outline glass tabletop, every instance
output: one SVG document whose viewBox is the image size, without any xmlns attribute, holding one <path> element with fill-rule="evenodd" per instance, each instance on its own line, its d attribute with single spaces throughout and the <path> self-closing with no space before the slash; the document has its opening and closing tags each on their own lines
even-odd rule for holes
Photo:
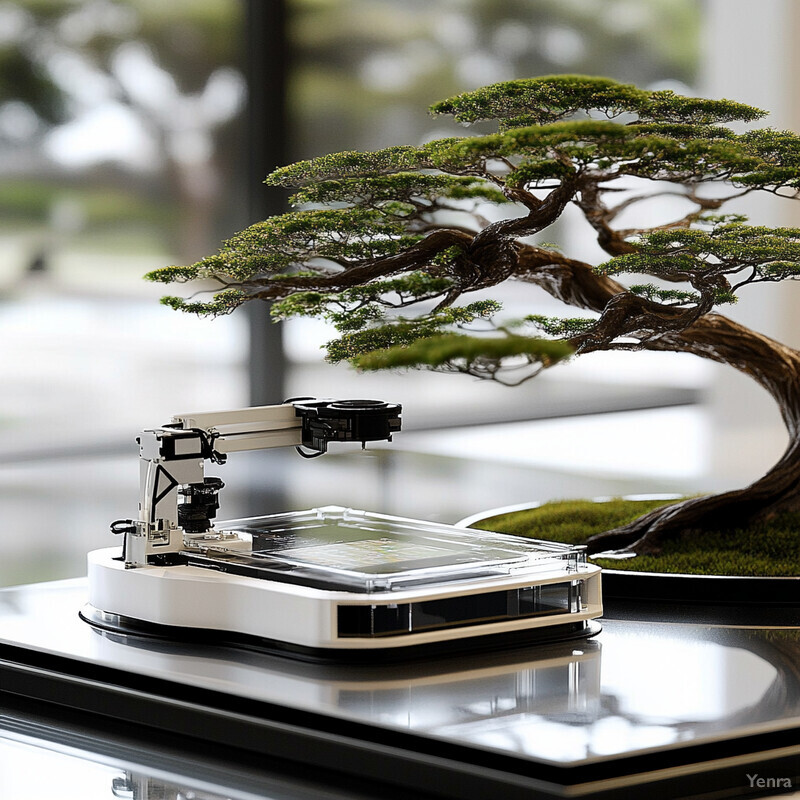
<svg viewBox="0 0 800 800">
<path fill-rule="evenodd" d="M 594 639 L 528 647 L 503 652 L 395 665 L 317 665 L 251 652 L 108 635 L 93 629 L 77 617 L 86 595 L 86 584 L 80 580 L 0 590 L 0 642 L 194 687 L 435 738 L 526 759 L 570 765 L 797 727 L 800 721 L 800 628 L 758 629 L 646 621 L 604 620 L 602 632 Z"/>
<path fill-rule="evenodd" d="M 312 778 L 290 778 L 276 774 L 256 774 L 238 765 L 215 764 L 211 766 L 198 760 L 182 758 L 159 751 L 136 750 L 116 744 L 117 752 L 97 738 L 63 730 L 48 730 L 33 720 L 0 712 L 0 797 L 10 800 L 42 800 L 47 797 L 63 800 L 238 800 L 377 800 L 381 796 L 354 789 L 341 792 Z"/>
</svg>

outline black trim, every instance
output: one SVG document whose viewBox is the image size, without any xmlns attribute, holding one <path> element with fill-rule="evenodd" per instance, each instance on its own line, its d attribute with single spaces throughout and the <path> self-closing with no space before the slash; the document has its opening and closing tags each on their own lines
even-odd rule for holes
<svg viewBox="0 0 800 800">
<path fill-rule="evenodd" d="M 727 625 L 798 625 L 800 621 L 800 578 L 794 577 L 781 578 L 728 576 L 676 575 L 604 569 L 602 573 L 604 612 L 607 617 L 619 619 L 637 619 L 654 618 Z"/>
<path fill-rule="evenodd" d="M 156 437 L 159 443 L 159 455 L 165 462 L 192 460 L 211 457 L 207 453 L 209 449 L 208 438 L 205 433 L 195 429 L 169 428 L 165 427 L 151 431 Z M 184 452 L 178 453 L 176 445 L 179 441 L 183 443 L 189 441 L 197 445 L 197 449 L 192 452 Z"/>
<path fill-rule="evenodd" d="M 716 576 L 657 573 L 647 573 L 621 570 L 603 569 L 603 586 L 604 596 L 617 598 L 657 600 L 665 602 L 692 603 L 729 603 L 739 605 L 790 605 L 800 609 L 800 577 L 773 578 L 769 577 Z"/>
<path fill-rule="evenodd" d="M 654 600 L 609 598 L 604 597 L 604 618 L 615 620 L 706 625 L 725 627 L 784 627 L 797 628 L 800 617 L 800 613 L 796 607 L 788 606 L 723 605 L 706 603 L 684 604 Z"/>
<path fill-rule="evenodd" d="M 80 610 L 80 617 L 95 628 L 111 636 L 136 637 L 172 642 L 195 643 L 220 647 L 230 647 L 292 658 L 319 664 L 381 664 L 451 656 L 462 653 L 495 652 L 535 644 L 547 644 L 592 637 L 601 632 L 600 624 L 590 621 L 579 621 L 525 630 L 488 635 L 476 635 L 453 640 L 399 647 L 390 646 L 367 650 L 324 648 L 315 648 L 236 632 L 156 624 L 114 614 L 109 615 L 88 604 Z"/>
<path fill-rule="evenodd" d="M 151 506 L 150 523 L 154 525 L 155 519 L 156 507 L 170 492 L 180 485 L 175 479 L 163 466 L 159 464 L 156 469 L 156 474 L 153 485 L 153 495 L 151 499 Z M 159 493 L 159 488 L 160 478 L 163 474 L 168 480 L 168 486 Z"/>
<path fill-rule="evenodd" d="M 350 604 L 340 603 L 337 609 L 337 636 L 342 637 L 370 638 L 377 637 L 402 637 L 421 632 L 482 625 L 521 619 L 555 615 L 567 616 L 576 611 L 572 607 L 575 597 L 579 602 L 580 593 L 575 591 L 577 581 L 567 580 L 561 582 L 542 585 L 505 589 L 493 592 L 473 593 L 443 598 L 434 598 L 403 603 Z M 562 592 L 554 597 L 553 592 Z"/>
</svg>

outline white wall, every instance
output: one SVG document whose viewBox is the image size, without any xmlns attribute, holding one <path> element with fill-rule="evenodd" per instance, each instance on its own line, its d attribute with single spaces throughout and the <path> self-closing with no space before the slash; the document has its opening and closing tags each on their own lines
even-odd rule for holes
<svg viewBox="0 0 800 800">
<path fill-rule="evenodd" d="M 706 19 L 703 48 L 704 62 L 698 93 L 712 97 L 724 97 L 758 106 L 772 113 L 762 124 L 800 131 L 800 103 L 797 70 L 800 65 L 797 42 L 800 31 L 800 3 L 793 0 L 705 0 Z M 715 367 L 715 377 L 709 395 L 709 408 L 711 412 L 711 486 L 727 488 L 756 479 L 777 460 L 787 440 L 776 406 L 770 397 L 749 379 L 726 367 Z M 795 347 L 800 347 L 800 285 L 786 282 L 780 285 L 752 286 L 736 306 L 726 308 L 725 313 L 758 330 Z M 737 209 L 749 215 L 753 223 L 771 225 L 800 225 L 800 203 L 787 200 L 780 201 L 767 195 L 740 200 Z"/>
</svg>

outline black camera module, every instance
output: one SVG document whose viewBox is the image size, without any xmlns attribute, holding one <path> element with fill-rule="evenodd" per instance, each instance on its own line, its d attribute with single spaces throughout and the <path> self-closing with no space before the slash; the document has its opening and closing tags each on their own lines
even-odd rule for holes
<svg viewBox="0 0 800 800">
<path fill-rule="evenodd" d="M 329 442 L 338 442 L 361 441 L 363 446 L 369 441 L 391 441 L 393 434 L 401 429 L 400 415 L 402 410 L 401 405 L 377 400 L 362 399 L 344 400 L 303 400 L 293 401 L 296 413 L 301 419 L 302 445 L 318 453 L 326 453 Z"/>
</svg>

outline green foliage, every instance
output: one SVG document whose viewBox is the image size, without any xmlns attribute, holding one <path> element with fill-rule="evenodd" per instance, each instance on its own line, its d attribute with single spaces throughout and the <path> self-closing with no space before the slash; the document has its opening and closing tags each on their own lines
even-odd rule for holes
<svg viewBox="0 0 800 800">
<path fill-rule="evenodd" d="M 561 161 L 544 157 L 537 159 L 526 160 L 519 164 L 509 176 L 507 180 L 507 185 L 516 188 L 524 188 L 530 186 L 536 186 L 548 180 L 560 181 L 575 173 L 572 166 Z"/>
<path fill-rule="evenodd" d="M 584 317 L 580 318 L 569 318 L 549 317 L 541 315 L 527 315 L 524 320 L 531 323 L 536 327 L 548 335 L 559 338 L 568 339 L 585 332 L 592 328 L 595 324 L 596 320 Z"/>
<path fill-rule="evenodd" d="M 740 214 L 731 213 L 727 214 L 713 214 L 710 213 L 699 216 L 698 223 L 708 227 L 714 228 L 718 226 L 737 223 L 746 224 L 748 220 L 747 216 Z"/>
<path fill-rule="evenodd" d="M 682 279 L 697 285 L 708 284 L 710 278 L 734 274 L 747 270 L 746 282 L 772 281 L 800 277 L 800 228 L 774 228 L 746 225 L 740 222 L 723 222 L 714 225 L 710 230 L 683 228 L 656 230 L 641 234 L 636 240 L 636 252 L 620 255 L 596 268 L 599 273 L 609 275 L 640 273 L 672 279 Z M 680 294 L 672 295 L 670 290 L 659 290 L 651 293 L 653 297 L 659 297 L 658 291 L 662 291 L 663 299 L 681 302 L 692 302 L 690 297 L 682 299 Z M 730 291 L 718 287 L 715 302 L 732 302 L 735 298 Z M 648 296 L 649 289 L 644 285 L 639 293 Z M 708 216 L 706 222 L 714 222 Z"/>
<path fill-rule="evenodd" d="M 504 82 L 465 93 L 433 105 L 432 112 L 451 114 L 463 124 L 489 119 L 498 120 L 501 133 L 455 140 L 447 157 L 468 166 L 487 158 L 520 159 L 508 185 L 519 186 L 562 179 L 581 166 L 657 180 L 714 179 L 731 178 L 741 186 L 796 185 L 800 160 L 800 140 L 787 132 L 738 135 L 721 124 L 733 121 L 751 121 L 764 115 L 761 110 L 732 101 L 685 97 L 666 90 L 651 92 L 607 79 L 570 75 Z M 619 122 L 579 118 L 590 113 L 622 118 Z"/>
<path fill-rule="evenodd" d="M 190 301 L 180 297 L 166 296 L 161 298 L 161 303 L 175 310 L 179 310 L 198 315 L 214 317 L 229 314 L 245 302 L 248 298 L 246 293 L 237 289 L 227 289 L 217 293 L 209 301 Z"/>
<path fill-rule="evenodd" d="M 395 175 L 413 170 L 439 170 L 456 174 L 465 172 L 465 165 L 459 151 L 453 148 L 463 139 L 450 137 L 428 142 L 418 147 L 397 146 L 370 152 L 349 151 L 327 155 L 279 168 L 269 175 L 265 181 L 268 185 L 295 186 L 305 187 L 313 183 Z"/>
<path fill-rule="evenodd" d="M 632 285 L 629 289 L 632 293 L 650 300 L 659 302 L 665 304 L 674 305 L 695 304 L 700 301 L 700 296 L 698 293 L 668 288 L 658 287 L 652 284 L 640 284 L 638 285 Z"/>
<path fill-rule="evenodd" d="M 441 333 L 442 325 L 436 320 L 424 317 L 416 320 L 401 319 L 393 323 L 343 335 L 339 339 L 328 342 L 326 346 L 327 354 L 326 359 L 333 363 L 348 361 L 352 363 L 362 355 L 395 347 L 411 345 L 420 338 L 428 338 Z"/>
<path fill-rule="evenodd" d="M 719 125 L 707 124 L 681 123 L 649 122 L 640 122 L 629 126 L 638 136 L 651 136 L 667 137 L 677 140 L 691 141 L 699 139 L 706 140 L 736 140 L 737 136 L 731 129 Z"/>
<path fill-rule="evenodd" d="M 684 97 L 667 90 L 651 92 L 608 79 L 577 75 L 559 75 L 503 82 L 458 95 L 434 104 L 431 113 L 452 115 L 457 121 L 468 124 L 481 120 L 498 120 L 502 129 L 548 124 L 584 112 L 597 111 L 611 118 L 626 114 L 637 115 L 640 121 L 701 125 L 705 125 L 736 120 L 750 121 L 765 115 L 761 110 L 731 101 Z"/>
<path fill-rule="evenodd" d="M 458 95 L 431 105 L 431 113 L 452 115 L 456 121 L 467 124 L 482 120 L 500 120 L 503 127 L 516 127 L 548 123 L 574 114 L 579 111 L 600 110 L 611 116 L 638 110 L 646 93 L 632 85 L 623 85 L 609 79 L 572 75 L 561 75 L 503 82 Z"/>
<path fill-rule="evenodd" d="M 674 125 L 640 125 L 602 120 L 578 120 L 516 128 L 501 133 L 458 139 L 442 150 L 443 158 L 469 166 L 478 165 L 482 160 L 497 158 L 520 160 L 507 182 L 513 187 L 550 179 L 559 180 L 589 166 L 616 175 L 629 175 L 660 180 L 713 179 L 746 175 L 759 169 L 760 181 L 764 179 L 763 160 L 728 130 L 709 126 Z"/>
<path fill-rule="evenodd" d="M 470 337 L 451 330 L 496 312 L 496 305 L 450 306 L 458 295 L 514 275 L 514 246 L 500 246 L 502 223 L 491 225 L 477 213 L 456 225 L 452 213 L 471 214 L 482 203 L 504 204 L 516 198 L 535 220 L 540 198 L 522 194 L 576 180 L 582 200 L 615 187 L 604 185 L 623 175 L 686 186 L 688 200 L 702 181 L 726 181 L 750 188 L 793 187 L 800 178 L 800 137 L 788 132 L 764 131 L 737 134 L 724 123 L 757 119 L 764 112 L 736 102 L 679 96 L 669 91 L 649 91 L 608 79 L 568 75 L 504 82 L 436 103 L 432 112 L 451 114 L 462 123 L 496 119 L 500 132 L 485 135 L 438 139 L 417 147 L 397 146 L 366 153 L 347 150 L 276 169 L 265 181 L 270 185 L 299 186 L 291 201 L 308 209 L 273 217 L 229 238 L 218 253 L 187 267 L 165 267 L 146 276 L 164 283 L 214 279 L 227 288 L 206 303 L 166 298 L 171 307 L 202 314 L 224 313 L 253 296 L 270 297 L 274 319 L 315 315 L 333 324 L 342 337 L 326 345 L 330 361 L 356 360 L 362 368 L 501 362 L 506 356 L 547 357 L 537 340 L 506 328 L 489 336 Z M 633 250 L 596 267 L 598 275 L 641 274 L 690 285 L 690 290 L 639 282 L 630 291 L 654 304 L 674 307 L 735 302 L 737 289 L 746 283 L 780 280 L 800 276 L 800 233 L 795 229 L 748 226 L 740 216 L 698 216 L 645 232 L 630 240 Z M 523 320 L 553 339 L 572 339 L 590 331 L 596 319 L 531 316 Z M 416 319 L 392 316 L 389 310 L 439 298 L 446 307 Z M 450 235 L 435 239 L 436 230 L 451 226 Z M 588 177 L 596 183 L 590 189 L 577 182 Z M 482 238 L 472 236 L 476 227 L 484 227 Z"/>
<path fill-rule="evenodd" d="M 794 132 L 769 129 L 759 129 L 742 134 L 740 140 L 746 151 L 758 159 L 758 163 L 750 170 L 734 176 L 733 184 L 753 188 L 759 188 L 773 186 L 784 186 L 800 188 L 800 136 Z"/>
<path fill-rule="evenodd" d="M 430 202 L 440 198 L 482 200 L 494 203 L 506 203 L 507 199 L 502 192 L 482 178 L 411 172 L 399 172 L 390 175 L 350 178 L 324 181 L 307 185 L 292 196 L 291 201 L 292 205 L 338 203 L 352 203 L 365 206 L 375 206 L 381 204 L 414 200 L 426 200 Z"/>
<path fill-rule="evenodd" d="M 404 229 L 400 224 L 375 210 L 350 208 L 301 211 L 277 216 L 253 225 L 224 242 L 221 254 L 234 257 L 271 255 L 275 257 L 270 268 L 280 260 L 289 264 L 314 257 L 336 257 L 356 259 L 370 258 L 395 252 L 408 241 L 398 242 L 396 238 L 403 235 Z M 248 264 L 243 277 L 247 277 L 253 272 Z"/>
<path fill-rule="evenodd" d="M 314 182 L 392 174 L 409 170 L 441 168 L 447 171 L 447 167 L 452 165 L 449 159 L 449 147 L 458 139 L 446 138 L 427 143 L 419 147 L 405 146 L 395 146 L 371 152 L 348 151 L 326 155 L 279 168 L 269 175 L 264 182 L 269 185 L 290 186 L 305 185 Z"/>
<path fill-rule="evenodd" d="M 296 186 L 318 181 L 379 175 L 417 168 L 425 166 L 423 151 L 419 148 L 408 146 L 396 146 L 369 153 L 350 151 L 326 155 L 316 158 L 295 163 L 275 170 L 265 180 L 266 185 L 281 186 Z"/>
<path fill-rule="evenodd" d="M 295 291 L 287 297 L 277 300 L 272 304 L 270 312 L 272 317 L 276 321 L 298 317 L 320 317 L 326 314 L 330 304 L 336 295 L 332 293 L 326 293 L 318 291 Z"/>
<path fill-rule="evenodd" d="M 255 224 L 225 241 L 219 253 L 205 258 L 188 267 L 166 267 L 152 271 L 145 276 L 148 280 L 166 283 L 196 279 L 217 279 L 224 282 L 248 280 L 264 276 L 275 278 L 311 266 L 308 262 L 313 259 L 330 259 L 339 262 L 358 261 L 392 255 L 417 242 L 420 237 L 405 233 L 402 223 L 376 210 L 353 208 L 302 211 L 276 216 Z M 310 274 L 320 274 L 312 270 Z"/>
<path fill-rule="evenodd" d="M 169 266 L 155 269 L 147 273 L 143 276 L 145 280 L 163 283 L 184 282 L 196 279 L 199 277 L 200 266 L 196 265 L 190 266 Z"/>
<path fill-rule="evenodd" d="M 371 281 L 362 285 L 352 287 L 336 295 L 335 301 L 343 305 L 347 305 L 355 302 L 376 301 L 385 296 L 395 294 L 401 297 L 421 298 L 426 297 L 434 297 L 446 291 L 452 284 L 451 279 L 421 271 L 415 271 L 388 279 Z"/>
<path fill-rule="evenodd" d="M 765 280 L 781 280 L 789 278 L 796 278 L 800 277 L 800 265 L 795 261 L 783 261 L 778 260 L 762 265 L 760 272 L 764 277 Z"/>
<path fill-rule="evenodd" d="M 765 116 L 767 112 L 751 106 L 725 99 L 716 100 L 712 99 L 688 97 L 676 94 L 669 89 L 650 92 L 639 110 L 639 118 L 643 123 L 647 121 L 694 125 L 708 125 L 736 121 L 750 122 Z"/>
<path fill-rule="evenodd" d="M 451 159 L 464 163 L 470 163 L 483 158 L 509 157 L 519 155 L 539 155 L 544 158 L 555 148 L 584 143 L 607 143 L 613 140 L 630 138 L 630 132 L 625 125 L 608 121 L 583 120 L 531 126 L 518 128 L 501 133 L 459 139 L 450 144 L 448 154 Z"/>
<path fill-rule="evenodd" d="M 427 339 L 444 334 L 449 327 L 467 325 L 477 320 L 491 317 L 501 309 L 497 301 L 483 300 L 463 306 L 449 307 L 415 319 L 398 318 L 386 324 L 346 333 L 339 339 L 327 343 L 327 360 L 332 362 L 349 361 L 353 362 L 361 356 L 377 350 L 386 350 L 396 347 L 407 347 L 422 339 Z"/>
<path fill-rule="evenodd" d="M 402 302 L 404 298 L 418 300 L 439 296 L 448 290 L 452 284 L 452 279 L 415 270 L 390 279 L 373 281 L 337 292 L 322 292 L 316 291 L 296 292 L 272 304 L 271 315 L 277 320 L 300 316 L 320 317 L 329 320 L 341 331 L 354 331 L 384 317 L 384 307 Z"/>
<path fill-rule="evenodd" d="M 360 331 L 372 323 L 385 319 L 385 310 L 380 304 L 371 302 L 352 309 L 337 311 L 327 311 L 325 317 L 333 324 L 337 331 L 344 333 Z"/>
<path fill-rule="evenodd" d="M 499 362 L 503 359 L 525 355 L 547 367 L 572 354 L 573 350 L 564 342 L 510 335 L 500 338 L 480 337 L 451 333 L 420 339 L 404 346 L 395 346 L 387 349 L 371 351 L 354 359 L 354 365 L 363 370 L 416 367 L 435 367 L 462 361 L 467 368 L 477 361 Z"/>
<path fill-rule="evenodd" d="M 703 535 L 665 543 L 661 554 L 657 556 L 639 556 L 625 560 L 596 559 L 596 563 L 608 569 L 687 574 L 708 574 L 758 576 L 800 576 L 800 539 L 797 535 L 800 514 L 783 512 L 768 522 L 755 524 L 743 529 L 704 531 Z M 586 500 L 570 500 L 544 504 L 538 508 L 496 516 L 476 524 L 475 528 L 505 532 L 528 537 L 571 543 L 583 543 L 589 536 L 627 524 L 647 512 L 678 501 L 651 500 L 641 501 L 615 499 L 607 502 L 594 502 Z"/>
</svg>

